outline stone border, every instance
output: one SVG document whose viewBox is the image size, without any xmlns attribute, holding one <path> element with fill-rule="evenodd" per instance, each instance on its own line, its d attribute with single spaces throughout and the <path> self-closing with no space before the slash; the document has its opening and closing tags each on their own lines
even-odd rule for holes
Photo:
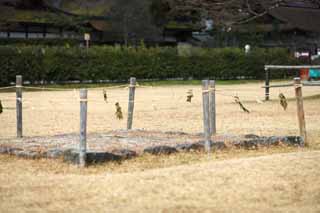
<svg viewBox="0 0 320 213">
<path fill-rule="evenodd" d="M 215 152 L 215 150 L 223 150 L 232 148 L 252 150 L 253 149 L 259 149 L 259 147 L 264 147 L 277 146 L 282 144 L 290 146 L 298 146 L 303 147 L 304 143 L 303 138 L 299 136 L 286 136 L 280 137 L 276 136 L 266 137 L 261 137 L 249 134 L 251 135 L 245 135 L 245 140 L 242 140 L 230 142 L 211 142 L 211 146 Z M 79 164 L 79 150 L 71 149 L 64 150 L 56 148 L 57 149 L 50 149 L 46 151 L 29 151 L 18 148 L 7 147 L 3 145 L 0 148 L 0 154 L 7 154 L 28 159 L 38 159 L 42 158 L 55 159 L 63 159 L 64 162 L 75 164 Z M 197 141 L 199 142 L 192 143 L 178 144 L 174 146 L 168 146 L 164 145 L 160 146 L 151 146 L 144 149 L 142 154 L 161 155 L 167 155 L 182 152 L 203 152 L 205 149 L 205 141 Z M 88 164 L 93 164 L 114 161 L 120 161 L 133 158 L 139 156 L 137 152 L 127 149 L 121 149 L 110 152 L 93 152 L 91 151 L 87 152 L 87 158 L 86 160 Z"/>
</svg>

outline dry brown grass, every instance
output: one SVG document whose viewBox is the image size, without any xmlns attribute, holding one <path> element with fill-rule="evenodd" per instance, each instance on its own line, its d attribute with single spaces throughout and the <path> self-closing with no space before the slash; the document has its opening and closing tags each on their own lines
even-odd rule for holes
<svg viewBox="0 0 320 213">
<path fill-rule="evenodd" d="M 147 155 L 119 163 L 111 163 L 94 166 L 81 170 L 75 166 L 64 164 L 59 161 L 43 160 L 25 160 L 7 156 L 0 156 L 0 212 L 159 212 L 316 212 L 320 212 L 320 152 L 314 149 L 320 149 L 320 115 L 319 110 L 320 100 L 316 98 L 305 100 L 305 107 L 308 132 L 310 136 L 311 146 L 303 149 L 284 147 L 254 151 L 239 150 L 223 151 L 209 155 L 198 153 L 184 153 L 175 155 L 155 157 Z M 217 95 L 218 125 L 218 132 L 222 134 L 239 134 L 252 133 L 260 135 L 283 135 L 298 134 L 294 100 L 290 101 L 288 112 L 283 112 L 277 101 L 261 104 L 255 103 L 256 97 L 263 97 L 262 84 L 219 86 L 220 91 Z M 168 87 L 141 88 L 137 89 L 137 99 L 134 124 L 135 128 L 143 128 L 152 130 L 198 132 L 202 132 L 201 95 L 200 87 L 190 86 L 170 86 Z M 24 119 L 25 135 L 30 136 L 60 134 L 77 132 L 79 123 L 79 103 L 74 92 L 29 92 L 24 94 Z M 109 104 L 104 104 L 101 90 L 93 90 L 89 92 L 89 132 L 102 132 L 125 127 L 125 121 L 116 121 L 114 114 L 114 102 L 119 100 L 126 115 L 127 89 L 114 89 L 109 91 Z M 1 93 L 0 97 L 5 105 L 5 111 L 0 117 L 0 138 L 15 137 L 15 121 L 14 100 L 6 100 L 14 97 L 13 93 Z M 248 115 L 241 112 L 233 102 L 232 96 L 235 90 L 245 104 L 252 112 Z M 187 89 L 193 89 L 196 95 L 192 104 L 185 104 L 185 97 Z M 310 96 L 319 94 L 319 88 L 303 88 L 304 95 Z M 283 91 L 288 98 L 293 97 L 293 91 L 291 87 Z M 276 99 L 279 89 L 274 89 L 271 97 Z"/>
<path fill-rule="evenodd" d="M 277 101 L 260 104 L 256 103 L 256 98 L 263 99 L 264 91 L 261 87 L 263 83 L 249 83 L 251 84 L 217 86 L 217 110 L 217 129 L 220 134 L 241 134 L 252 133 L 260 135 L 285 135 L 298 134 L 296 111 L 296 103 L 290 100 L 288 110 L 284 112 Z M 175 86 L 144 88 L 137 88 L 134 122 L 134 128 L 151 130 L 196 132 L 202 132 L 201 87 L 194 86 Z M 79 126 L 79 110 L 78 93 L 71 91 L 58 91 L 44 92 L 24 92 L 24 136 L 42 136 L 78 132 Z M 116 129 L 126 128 L 126 119 L 118 121 L 115 116 L 115 102 L 120 102 L 125 116 L 127 112 L 127 105 L 128 89 L 108 89 L 109 103 L 104 103 L 102 95 L 102 89 L 94 89 L 89 92 L 88 132 L 104 132 Z M 0 138 L 15 137 L 15 93 L 0 93 L 0 97 L 5 108 L 0 117 Z M 319 110 L 320 98 L 305 100 L 305 109 L 308 132 L 313 136 L 319 136 L 320 116 Z M 290 87 L 282 89 L 271 89 L 271 98 L 277 100 L 278 92 L 282 92 L 289 98 L 294 97 L 294 89 Z M 243 113 L 235 103 L 231 95 L 237 94 L 251 112 L 250 114 Z M 304 87 L 303 92 L 305 96 L 319 95 L 319 87 Z M 195 96 L 191 104 L 186 103 L 186 93 L 189 89 L 193 89 Z"/>
<path fill-rule="evenodd" d="M 257 103 L 257 99 L 263 99 L 264 91 L 261 87 L 263 83 L 250 83 L 239 85 L 217 85 L 217 130 L 219 135 L 228 134 L 286 135 L 299 135 L 296 111 L 296 104 L 294 100 L 294 89 L 290 87 L 282 89 L 271 89 L 271 97 L 273 101 L 262 104 Z M 150 130 L 171 131 L 183 131 L 191 133 L 202 132 L 202 95 L 200 86 L 191 85 L 185 86 L 165 86 L 137 88 L 134 121 L 134 128 Z M 44 136 L 79 132 L 79 108 L 78 93 L 74 91 L 40 91 L 38 92 L 24 92 L 23 126 L 25 136 Z M 127 89 L 107 89 L 109 104 L 103 102 L 102 89 L 99 89 L 90 89 L 89 94 L 88 132 L 106 132 L 112 130 L 126 128 L 126 120 L 116 120 L 114 102 L 120 102 L 126 119 L 128 91 Z M 307 126 L 311 146 L 320 150 L 320 115 L 319 111 L 320 99 L 318 87 L 303 87 L 303 93 L 306 98 L 304 102 Z M 0 99 L 5 107 L 4 113 L 0 115 L 0 138 L 10 138 L 15 137 L 15 93 L 0 93 Z M 278 101 L 278 92 L 282 92 L 290 99 L 287 111 L 283 111 Z M 251 112 L 250 114 L 243 113 L 235 103 L 232 96 L 237 94 Z M 192 88 L 195 96 L 191 104 L 186 102 L 186 92 Z"/>
<path fill-rule="evenodd" d="M 37 161 L 28 161 L 11 157 L 0 156 L 0 212 L 141 212 L 258 212 L 320 212 L 320 168 L 319 164 L 320 156 L 320 151 L 305 151 L 292 153 L 267 155 L 256 157 L 257 153 L 252 153 L 252 157 L 245 157 L 241 150 L 232 160 L 226 153 L 219 153 L 210 157 L 204 155 L 194 154 L 178 155 L 167 157 L 163 156 L 156 159 L 148 155 L 117 166 L 111 164 L 107 164 L 80 170 L 75 167 L 54 161 L 43 160 Z M 174 166 L 177 162 L 185 165 Z"/>
</svg>

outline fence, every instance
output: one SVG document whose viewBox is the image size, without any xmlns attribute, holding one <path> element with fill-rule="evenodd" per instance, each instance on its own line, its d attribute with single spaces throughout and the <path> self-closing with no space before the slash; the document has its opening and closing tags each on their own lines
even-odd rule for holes
<svg viewBox="0 0 320 213">
<path fill-rule="evenodd" d="M 211 148 L 211 136 L 215 134 L 217 130 L 216 123 L 216 94 L 226 96 L 233 99 L 237 96 L 229 94 L 224 90 L 217 90 L 216 88 L 215 81 L 203 80 L 202 83 L 202 97 L 203 127 L 205 146 L 205 151 L 210 152 Z M 95 100 L 88 98 L 88 89 L 81 89 L 80 91 L 80 143 L 79 147 L 80 165 L 85 166 L 85 161 L 87 146 L 86 142 L 87 138 L 87 108 L 88 102 L 95 102 Z M 23 100 L 22 95 L 22 88 L 31 89 L 43 90 L 43 88 L 22 86 L 22 76 L 17 76 L 16 81 L 16 86 L 10 87 L 0 88 L 2 90 L 16 88 L 16 103 L 17 137 L 22 137 L 23 135 L 22 114 L 23 116 L 22 107 Z M 307 134 L 305 122 L 302 93 L 302 85 L 299 78 L 295 78 L 294 83 L 289 85 L 294 85 L 295 95 L 297 103 L 297 115 L 299 123 L 299 128 L 301 137 L 304 138 L 305 143 L 307 143 Z M 136 98 L 135 90 L 138 85 L 135 78 L 130 78 L 130 86 L 126 85 L 114 86 L 120 88 L 127 87 L 129 88 L 128 107 L 127 130 L 133 129 L 134 113 Z M 245 109 L 239 98 L 237 104 L 238 104 Z M 47 90 L 50 90 L 51 88 L 44 88 Z M 54 90 L 60 90 L 56 88 L 52 88 Z M 61 89 L 61 91 L 66 91 L 66 89 Z"/>
<path fill-rule="evenodd" d="M 284 84 L 270 85 L 270 71 L 273 70 L 296 70 L 313 68 L 316 69 L 320 68 L 320 65 L 312 65 L 314 66 L 308 65 L 293 66 L 277 65 L 265 65 L 264 70 L 265 68 L 265 86 L 262 88 L 265 88 L 265 100 L 267 101 L 269 100 L 270 88 L 279 87 L 293 86 L 293 84 Z M 316 83 L 304 82 L 302 82 L 303 86 L 320 86 L 320 82 Z"/>
</svg>

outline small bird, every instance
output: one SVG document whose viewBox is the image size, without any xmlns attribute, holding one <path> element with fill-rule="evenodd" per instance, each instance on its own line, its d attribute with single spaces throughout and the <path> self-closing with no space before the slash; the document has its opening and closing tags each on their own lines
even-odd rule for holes
<svg viewBox="0 0 320 213">
<path fill-rule="evenodd" d="M 157 108 L 156 103 L 155 104 L 153 99 L 152 102 L 153 111 L 154 109 L 156 112 Z"/>
<path fill-rule="evenodd" d="M 239 104 L 240 107 L 244 112 L 249 113 L 251 112 L 246 108 L 244 106 L 241 102 L 238 96 L 234 96 L 235 101 L 238 105 Z"/>
<path fill-rule="evenodd" d="M 194 98 L 193 91 L 190 89 L 187 93 L 187 100 L 186 101 L 191 103 L 193 96 Z"/>
<path fill-rule="evenodd" d="M 0 101 L 0 114 L 3 113 L 3 108 L 1 100 Z"/>
<path fill-rule="evenodd" d="M 265 103 L 257 97 L 256 98 L 256 102 L 260 104 L 261 104 Z"/>
<path fill-rule="evenodd" d="M 284 108 L 282 109 L 286 110 L 288 105 L 287 100 L 283 93 L 279 93 L 280 105 Z"/>
<path fill-rule="evenodd" d="M 123 119 L 122 109 L 121 108 L 118 102 L 115 103 L 116 109 L 116 113 L 115 114 L 118 120 L 119 118 L 119 120 Z"/>
<path fill-rule="evenodd" d="M 105 89 L 103 89 L 103 94 L 104 100 L 107 104 L 108 103 L 107 98 L 107 93 Z"/>
</svg>

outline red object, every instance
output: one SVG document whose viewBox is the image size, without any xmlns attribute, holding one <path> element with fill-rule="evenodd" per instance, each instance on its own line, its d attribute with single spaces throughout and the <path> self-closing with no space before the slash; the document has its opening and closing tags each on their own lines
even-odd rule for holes
<svg viewBox="0 0 320 213">
<path fill-rule="evenodd" d="M 309 78 L 309 69 L 301 69 L 300 72 L 300 76 L 301 80 L 308 80 Z"/>
</svg>

